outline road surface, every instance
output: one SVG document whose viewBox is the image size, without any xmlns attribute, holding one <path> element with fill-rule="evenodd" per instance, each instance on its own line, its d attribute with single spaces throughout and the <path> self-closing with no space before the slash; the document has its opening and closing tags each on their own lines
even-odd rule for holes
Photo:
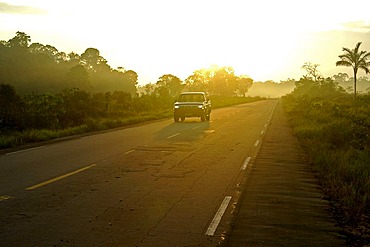
<svg viewBox="0 0 370 247">
<path fill-rule="evenodd" d="M 240 184 L 248 169 L 249 162 L 256 157 L 269 124 L 277 101 L 272 99 L 214 110 L 210 122 L 201 122 L 196 118 L 190 118 L 181 123 L 173 123 L 172 118 L 139 126 L 112 131 L 80 138 L 8 153 L 0 155 L 0 246 L 216 246 L 222 244 L 230 228 L 235 209 L 241 193 Z"/>
</svg>

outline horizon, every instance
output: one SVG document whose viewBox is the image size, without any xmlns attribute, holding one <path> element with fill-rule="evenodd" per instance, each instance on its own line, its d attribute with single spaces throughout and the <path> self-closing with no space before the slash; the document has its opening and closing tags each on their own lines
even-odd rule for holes
<svg viewBox="0 0 370 247">
<path fill-rule="evenodd" d="M 81 54 L 89 47 L 97 48 L 112 68 L 123 67 L 128 70 L 133 70 L 139 74 L 139 84 L 155 83 L 159 77 L 165 74 L 172 74 L 184 80 L 196 70 L 209 67 L 213 65 L 233 67 L 236 75 L 247 75 L 255 81 L 263 82 L 270 80 L 277 82 L 289 79 L 299 79 L 305 72 L 301 68 L 305 61 L 321 65 L 317 68 L 325 78 L 341 72 L 347 73 L 351 77 L 353 72 L 348 68 L 336 67 L 335 63 L 342 52 L 342 47 L 353 49 L 357 42 L 362 42 L 361 50 L 370 50 L 370 21 L 366 6 L 370 7 L 370 3 L 364 0 L 353 1 L 350 6 L 359 6 L 355 13 L 348 11 L 348 5 L 341 0 L 332 4 L 316 0 L 306 6 L 290 0 L 274 1 L 268 0 L 250 3 L 236 0 L 228 1 L 223 0 L 213 1 L 177 1 L 161 0 L 154 2 L 148 0 L 128 1 L 80 1 L 7 0 L 0 2 L 0 21 L 3 26 L 0 32 L 0 40 L 9 40 L 18 31 L 24 32 L 31 37 L 31 43 L 37 42 L 42 44 L 55 46 L 58 50 L 68 53 L 72 51 Z M 359 76 L 364 76 L 364 72 L 359 72 Z"/>
</svg>

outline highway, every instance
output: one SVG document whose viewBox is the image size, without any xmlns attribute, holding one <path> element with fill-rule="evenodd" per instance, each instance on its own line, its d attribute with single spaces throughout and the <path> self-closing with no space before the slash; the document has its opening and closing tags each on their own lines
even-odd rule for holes
<svg viewBox="0 0 370 247">
<path fill-rule="evenodd" d="M 0 246 L 213 246 L 222 244 L 230 229 L 238 204 L 243 180 L 248 176 L 248 171 L 256 156 L 270 122 L 277 100 L 265 100 L 256 102 L 213 110 L 210 122 L 201 122 L 196 118 L 188 118 L 184 122 L 174 123 L 173 118 L 50 144 L 42 144 L 36 147 L 7 153 L 0 155 Z"/>
</svg>

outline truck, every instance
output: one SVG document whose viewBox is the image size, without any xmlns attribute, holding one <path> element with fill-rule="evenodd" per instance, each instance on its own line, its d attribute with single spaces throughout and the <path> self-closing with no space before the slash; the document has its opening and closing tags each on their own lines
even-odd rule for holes
<svg viewBox="0 0 370 247">
<path fill-rule="evenodd" d="M 206 92 L 182 92 L 177 99 L 174 104 L 174 121 L 179 123 L 179 120 L 184 121 L 186 117 L 199 117 L 202 122 L 210 120 L 211 108 L 211 101 L 207 97 Z"/>
</svg>

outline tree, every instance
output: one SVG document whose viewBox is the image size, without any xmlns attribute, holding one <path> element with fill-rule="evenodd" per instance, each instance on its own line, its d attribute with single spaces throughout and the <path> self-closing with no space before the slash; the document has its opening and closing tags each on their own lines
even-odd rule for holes
<svg viewBox="0 0 370 247">
<path fill-rule="evenodd" d="M 17 31 L 19 32 L 16 32 L 16 36 L 9 40 L 8 43 L 10 47 L 17 47 L 28 48 L 29 42 L 31 42 L 31 38 L 26 33 Z"/>
<path fill-rule="evenodd" d="M 302 69 L 306 70 L 306 73 L 307 71 L 306 77 L 310 77 L 313 78 L 314 81 L 317 82 L 321 76 L 317 68 L 318 68 L 319 64 L 313 64 L 310 62 L 306 62 L 302 67 Z"/>
<path fill-rule="evenodd" d="M 207 69 L 202 69 L 194 71 L 192 75 L 185 79 L 186 89 L 188 91 L 209 91 L 210 71 Z"/>
<path fill-rule="evenodd" d="M 233 96 L 234 96 L 238 88 L 238 79 L 234 72 L 234 69 L 231 67 L 214 67 L 214 73 L 212 73 L 212 77 L 210 78 L 209 87 L 210 92 L 216 95 Z"/>
<path fill-rule="evenodd" d="M 337 75 L 333 75 L 334 80 L 338 82 L 339 83 L 344 83 L 348 81 L 349 77 L 347 73 L 338 73 Z"/>
<path fill-rule="evenodd" d="M 110 69 L 109 65 L 107 64 L 107 60 L 101 56 L 99 50 L 95 48 L 87 48 L 83 54 L 81 54 L 81 61 L 84 66 L 89 70 L 91 70 L 95 72 L 100 71 L 109 71 Z"/>
<path fill-rule="evenodd" d="M 23 111 L 21 98 L 18 96 L 14 87 L 10 85 L 6 84 L 0 84 L 0 105 L 3 107 L 0 107 L 0 130 L 3 128 L 18 129 L 22 127 Z"/>
<path fill-rule="evenodd" d="M 166 92 L 164 93 L 172 97 L 176 97 L 182 90 L 183 89 L 183 85 L 181 79 L 171 74 L 166 74 L 162 76 L 159 79 L 156 84 L 160 90 L 160 92 Z"/>
<path fill-rule="evenodd" d="M 67 60 L 70 65 L 73 66 L 80 64 L 81 57 L 76 53 L 74 52 L 70 52 L 67 56 Z"/>
<path fill-rule="evenodd" d="M 138 83 L 138 75 L 135 71 L 131 70 L 126 70 L 128 71 L 124 71 L 123 74 L 126 79 L 126 81 L 136 87 L 136 86 Z"/>
<path fill-rule="evenodd" d="M 72 87 L 76 87 L 82 90 L 91 90 L 91 86 L 89 78 L 89 75 L 84 66 L 80 65 L 74 65 L 66 75 L 65 78 L 66 82 L 66 86 L 72 88 Z"/>
<path fill-rule="evenodd" d="M 367 60 L 370 56 L 370 52 L 364 51 L 359 51 L 359 48 L 362 42 L 358 42 L 355 47 L 355 48 L 351 50 L 351 49 L 343 47 L 342 49 L 344 53 L 345 54 L 339 55 L 340 60 L 336 62 L 336 66 L 342 66 L 351 67 L 353 68 L 354 76 L 354 97 L 356 100 L 356 95 L 357 91 L 356 87 L 357 81 L 357 73 L 359 69 L 361 69 L 368 73 L 370 72 L 369 68 L 370 64 Z"/>
<path fill-rule="evenodd" d="M 246 76 L 242 76 L 238 78 L 238 88 L 239 94 L 241 94 L 244 98 L 250 87 L 253 85 L 253 79 Z"/>
</svg>

